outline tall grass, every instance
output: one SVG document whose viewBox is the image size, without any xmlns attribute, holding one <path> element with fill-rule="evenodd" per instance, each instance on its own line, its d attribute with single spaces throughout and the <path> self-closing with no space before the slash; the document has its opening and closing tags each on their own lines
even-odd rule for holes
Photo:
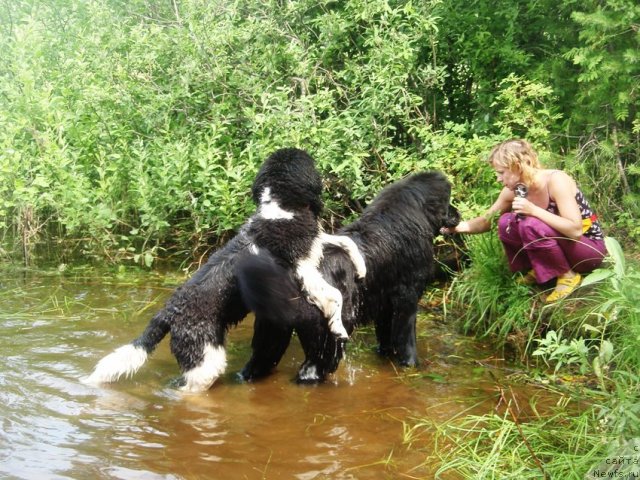
<svg viewBox="0 0 640 480">
<path fill-rule="evenodd" d="M 597 412 L 593 408 L 579 416 L 573 416 L 564 409 L 558 408 L 556 412 L 546 416 L 526 421 L 517 420 L 507 410 L 501 415 L 466 416 L 457 422 L 429 426 L 435 430 L 437 448 L 431 461 L 440 463 L 436 475 L 446 478 L 448 474 L 454 473 L 463 478 L 476 480 L 493 479 L 583 479 L 585 472 L 604 457 L 611 439 L 605 432 L 592 430 L 592 424 L 597 422 Z"/>
<path fill-rule="evenodd" d="M 564 377 L 570 380 L 562 382 L 562 401 L 550 411 L 540 411 L 533 406 L 534 415 L 521 419 L 510 398 L 500 386 L 503 413 L 456 417 L 442 425 L 418 418 L 409 430 L 408 441 L 414 443 L 422 433 L 428 432 L 437 439 L 436 458 L 427 459 L 428 463 L 439 462 L 438 475 L 456 474 L 467 479 L 584 479 L 610 454 L 617 455 L 610 448 L 640 436 L 640 273 L 636 265 L 628 263 L 619 244 L 614 238 L 606 238 L 609 255 L 605 266 L 586 277 L 576 295 L 553 307 L 540 307 L 528 292 L 522 292 L 506 269 L 493 239 L 487 238 L 473 243 L 471 247 L 474 262 L 480 262 L 462 275 L 452 287 L 454 300 L 464 303 L 466 311 L 461 320 L 461 327 L 480 336 L 491 336 L 505 343 L 515 331 L 527 332 L 527 362 L 539 365 L 526 380 L 540 385 L 558 382 Z M 542 327 L 547 331 L 545 338 L 539 336 Z M 528 302 L 513 296 L 528 296 Z M 563 330 L 553 330 L 560 326 L 567 327 Z"/>
<path fill-rule="evenodd" d="M 516 283 L 508 268 L 501 243 L 495 235 L 478 235 L 468 239 L 470 267 L 453 281 L 450 288 L 452 301 L 456 313 L 463 312 L 459 319 L 461 327 L 465 333 L 471 333 L 484 337 L 494 337 L 501 342 L 505 342 L 508 336 L 530 334 L 536 323 L 536 311 L 537 299 L 530 294 L 528 287 Z"/>
</svg>

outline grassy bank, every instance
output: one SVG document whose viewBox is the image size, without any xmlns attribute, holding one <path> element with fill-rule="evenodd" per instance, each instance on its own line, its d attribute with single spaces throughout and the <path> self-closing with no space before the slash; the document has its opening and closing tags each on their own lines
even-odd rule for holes
<svg viewBox="0 0 640 480">
<path fill-rule="evenodd" d="M 437 459 L 442 477 L 453 474 L 461 478 L 478 479 L 518 478 L 582 479 L 608 469 L 616 474 L 637 473 L 638 464 L 614 465 L 605 461 L 609 457 L 638 459 L 638 454 L 628 447 L 640 434 L 640 271 L 636 262 L 627 262 L 618 241 L 607 237 L 609 256 L 605 266 L 586 277 L 580 289 L 560 304 L 545 306 L 541 300 L 542 292 L 517 285 L 509 272 L 495 235 L 471 239 L 470 247 L 473 264 L 453 282 L 451 292 L 453 317 L 460 313 L 459 327 L 468 333 L 493 340 L 500 350 L 522 364 L 525 372 L 518 380 L 558 392 L 560 401 L 552 408 L 537 408 L 534 402 L 523 409 L 507 389 L 497 384 L 496 412 L 490 415 L 457 417 L 441 426 L 419 419 L 409 427 L 411 439 L 427 431 L 435 434 L 439 444 Z"/>
</svg>

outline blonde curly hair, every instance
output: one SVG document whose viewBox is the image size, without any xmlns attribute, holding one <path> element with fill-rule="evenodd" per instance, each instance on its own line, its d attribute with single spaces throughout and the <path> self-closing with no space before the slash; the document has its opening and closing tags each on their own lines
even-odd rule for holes
<svg viewBox="0 0 640 480">
<path fill-rule="evenodd" d="M 493 148 L 488 158 L 488 162 L 495 166 L 501 167 L 520 174 L 521 181 L 529 187 L 533 182 L 536 170 L 541 168 L 537 153 L 527 141 L 520 139 L 509 139 L 499 144 Z"/>
</svg>

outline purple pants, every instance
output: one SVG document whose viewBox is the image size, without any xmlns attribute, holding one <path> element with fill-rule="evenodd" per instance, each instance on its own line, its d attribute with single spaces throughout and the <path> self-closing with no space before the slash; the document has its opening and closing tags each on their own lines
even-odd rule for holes
<svg viewBox="0 0 640 480">
<path fill-rule="evenodd" d="M 499 218 L 498 227 L 499 237 L 504 247 L 509 263 L 512 272 L 534 270 L 538 283 L 544 283 L 572 269 L 577 272 L 589 272 L 600 266 L 606 253 L 606 248 L 603 240 L 592 239 L 584 236 L 577 240 L 567 238 L 537 218 L 527 216 L 519 218 L 513 213 L 505 213 Z"/>
</svg>

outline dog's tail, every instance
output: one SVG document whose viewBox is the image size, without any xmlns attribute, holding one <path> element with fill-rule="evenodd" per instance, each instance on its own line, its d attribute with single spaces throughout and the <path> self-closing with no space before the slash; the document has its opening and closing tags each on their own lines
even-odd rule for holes
<svg viewBox="0 0 640 480">
<path fill-rule="evenodd" d="M 133 376 L 146 361 L 149 355 L 166 335 L 170 330 L 170 325 L 166 318 L 167 311 L 164 309 L 155 315 L 149 323 L 142 335 L 131 343 L 120 347 L 99 361 L 91 375 L 83 379 L 84 383 L 93 384 L 108 383 L 118 381 L 122 376 L 129 377 Z"/>
<path fill-rule="evenodd" d="M 244 303 L 252 311 L 258 316 L 269 319 L 273 323 L 288 327 L 294 325 L 299 311 L 299 302 L 303 300 L 301 290 L 291 270 L 277 263 L 273 257 L 263 250 L 259 255 L 248 255 L 236 264 L 235 273 Z"/>
</svg>

